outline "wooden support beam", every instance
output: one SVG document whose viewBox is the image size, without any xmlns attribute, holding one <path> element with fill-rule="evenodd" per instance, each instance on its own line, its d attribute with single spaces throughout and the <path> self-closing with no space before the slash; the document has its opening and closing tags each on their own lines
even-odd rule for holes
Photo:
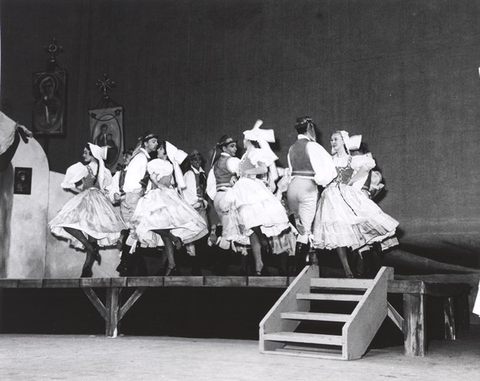
<svg viewBox="0 0 480 381">
<path fill-rule="evenodd" d="M 106 337 L 117 337 L 118 333 L 118 326 L 120 309 L 119 306 L 119 302 L 120 288 L 117 287 L 107 288 L 106 299 Z"/>
<path fill-rule="evenodd" d="M 104 305 L 93 290 L 92 288 L 83 288 L 83 290 L 86 295 L 100 314 L 105 321 L 107 318 L 106 309 Z"/>
<path fill-rule="evenodd" d="M 403 318 L 389 302 L 387 305 L 388 310 L 387 311 L 388 316 L 399 329 L 403 332 L 404 323 L 404 319 Z"/>
<path fill-rule="evenodd" d="M 455 340 L 456 338 L 455 314 L 454 297 L 449 297 L 444 299 L 444 318 L 445 338 L 448 339 Z"/>
<path fill-rule="evenodd" d="M 133 304 L 139 299 L 146 289 L 146 287 L 138 287 L 130 297 L 124 304 L 120 309 L 118 320 L 120 321 Z"/>
<path fill-rule="evenodd" d="M 426 310 L 425 296 L 422 292 L 421 294 L 403 294 L 404 318 L 404 328 L 403 326 L 404 335 L 405 355 L 412 356 L 425 356 L 426 352 L 426 318 L 425 314 Z"/>
</svg>

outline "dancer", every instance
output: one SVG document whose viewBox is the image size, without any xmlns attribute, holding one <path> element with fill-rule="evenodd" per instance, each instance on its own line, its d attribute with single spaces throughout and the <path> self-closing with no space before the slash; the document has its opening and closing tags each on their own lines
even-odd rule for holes
<svg viewBox="0 0 480 381">
<path fill-rule="evenodd" d="M 120 200 L 120 209 L 123 220 L 128 224 L 132 216 L 141 197 L 145 194 L 146 186 L 146 181 L 143 180 L 147 174 L 147 165 L 158 148 L 158 139 L 157 135 L 151 132 L 147 132 L 138 138 L 138 143 L 126 168 L 123 187 L 124 195 Z M 119 264 L 116 269 L 120 276 L 134 275 L 137 261 L 137 256 L 130 253 L 133 242 L 127 229 L 122 234 L 118 247 L 121 248 L 121 259 Z"/>
<path fill-rule="evenodd" d="M 227 228 L 223 230 L 223 235 L 227 240 L 236 242 L 245 245 L 249 242 L 255 262 L 255 274 L 260 275 L 263 269 L 262 250 L 267 254 L 271 254 L 272 250 L 267 237 L 278 236 L 289 228 L 288 217 L 282 204 L 257 176 L 265 174 L 278 158 L 270 149 L 269 142 L 275 142 L 273 130 L 263 130 L 259 128 L 263 122 L 258 120 L 253 129 L 244 132 L 244 146 L 246 151 L 239 163 L 239 172 L 240 178 L 226 194 L 225 198 L 228 206 L 228 219 Z"/>
<path fill-rule="evenodd" d="M 182 192 L 185 199 L 204 219 L 207 225 L 210 226 L 208 212 L 209 205 L 206 196 L 206 175 L 202 166 L 203 162 L 203 156 L 199 151 L 195 150 L 188 156 L 188 160 L 185 161 L 188 166 L 185 170 L 184 176 L 185 188 Z M 202 240 L 185 245 L 186 251 L 190 259 L 193 263 L 192 270 L 192 275 L 201 275 L 201 264 L 200 258 L 204 258 L 208 249 L 207 241 L 202 239 Z"/>
<path fill-rule="evenodd" d="M 346 277 L 353 278 L 354 276 L 349 266 L 346 249 L 349 247 L 355 250 L 367 244 L 382 241 L 394 235 L 398 222 L 384 212 L 358 188 L 351 185 L 364 175 L 375 166 L 375 162 L 371 156 L 350 156 L 349 134 L 345 131 L 335 131 L 331 138 L 333 161 L 337 169 L 338 175 L 323 192 L 317 210 L 313 229 L 314 239 L 314 247 L 324 249 L 336 249 L 345 272 Z"/>
<path fill-rule="evenodd" d="M 68 167 L 64 180 L 61 184 L 62 188 L 78 193 L 74 198 L 67 202 L 58 214 L 49 224 L 51 231 L 55 236 L 68 239 L 73 247 L 86 250 L 86 258 L 82 270 L 81 277 L 92 277 L 92 266 L 96 260 L 101 265 L 101 257 L 98 250 L 99 246 L 103 247 L 115 245 L 120 237 L 120 232 L 127 227 L 112 205 L 104 190 L 112 179 L 110 171 L 104 167 L 104 161 L 106 150 L 96 145 L 88 143 L 83 152 L 83 159 L 86 164 L 78 163 Z"/>
<path fill-rule="evenodd" d="M 321 145 L 316 142 L 316 125 L 310 117 L 307 116 L 298 118 L 294 127 L 297 131 L 298 137 L 297 141 L 290 147 L 287 157 L 292 179 L 287 190 L 287 196 L 288 208 L 293 215 L 298 232 L 297 241 L 295 252 L 295 266 L 297 275 L 302 270 L 306 263 L 307 256 L 309 252 L 312 233 L 312 226 L 315 215 L 319 193 L 318 186 L 326 186 L 336 176 L 336 172 L 331 156 Z"/>
<path fill-rule="evenodd" d="M 174 255 L 174 248 L 179 249 L 185 244 L 196 241 L 208 233 L 207 225 L 201 215 L 180 196 L 173 184 L 179 184 L 180 189 L 184 187 L 179 165 L 188 155 L 168 142 L 161 142 L 157 151 L 158 158 L 148 162 L 147 169 L 152 187 L 139 202 L 129 224 L 132 230 L 132 237 L 139 241 L 141 246 L 152 247 L 159 247 L 164 246 L 168 264 L 165 275 L 178 275 Z"/>
<path fill-rule="evenodd" d="M 239 159 L 235 157 L 237 150 L 237 141 L 227 135 L 223 135 L 219 140 L 214 149 L 211 162 L 211 168 L 207 177 L 207 193 L 213 204 L 216 216 L 211 219 L 212 224 L 211 229 L 210 241 L 215 241 L 216 248 L 215 253 L 216 268 L 215 273 L 218 275 L 226 275 L 227 271 L 230 251 L 232 249 L 236 252 L 236 247 L 224 238 L 222 232 L 227 228 L 228 222 L 227 214 L 228 206 L 225 200 L 226 193 L 238 179 L 237 175 L 238 171 Z"/>
<path fill-rule="evenodd" d="M 390 248 L 399 244 L 397 237 L 390 237 L 380 242 L 376 242 L 373 244 L 368 244 L 354 251 L 353 256 L 355 276 L 364 276 L 368 278 L 374 278 L 381 266 L 382 260 L 382 252 Z M 374 168 L 357 177 L 350 185 L 361 190 L 364 195 L 373 201 L 383 190 L 385 185 L 382 181 L 382 174 Z M 365 158 L 356 160 L 367 160 L 372 159 L 372 155 L 363 141 L 361 135 L 356 135 L 349 138 L 350 154 L 353 156 L 365 156 Z"/>
</svg>

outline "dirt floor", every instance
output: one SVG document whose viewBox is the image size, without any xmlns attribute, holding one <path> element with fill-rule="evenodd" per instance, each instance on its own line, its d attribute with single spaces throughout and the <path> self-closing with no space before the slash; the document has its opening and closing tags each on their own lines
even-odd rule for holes
<svg viewBox="0 0 480 381">
<path fill-rule="evenodd" d="M 480 380 L 480 326 L 472 326 L 468 333 L 460 335 L 457 340 L 432 340 L 426 357 L 406 357 L 401 346 L 370 350 L 362 359 L 353 361 L 325 360 L 279 355 L 259 354 L 258 342 L 246 340 L 193 339 L 166 337 L 138 336 L 123 336 L 113 339 L 100 336 L 40 335 L 28 335 L 6 334 L 0 335 L 0 381 L 19 380 L 113 380 L 117 381 L 148 380 L 260 380 L 264 381 L 303 380 L 341 380 L 372 381 L 378 380 L 467 381 Z"/>
</svg>

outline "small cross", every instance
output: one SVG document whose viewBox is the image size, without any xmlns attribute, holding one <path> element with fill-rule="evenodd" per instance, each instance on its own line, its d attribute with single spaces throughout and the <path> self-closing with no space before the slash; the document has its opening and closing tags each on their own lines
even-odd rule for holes
<svg viewBox="0 0 480 381">
<path fill-rule="evenodd" d="M 115 82 L 110 80 L 110 78 L 108 78 L 107 74 L 103 74 L 103 81 L 102 79 L 98 79 L 96 83 L 96 85 L 97 89 L 102 91 L 103 93 L 103 98 L 109 98 L 108 91 L 109 91 L 116 87 Z"/>
<path fill-rule="evenodd" d="M 44 46 L 44 50 L 45 52 L 50 54 L 50 56 L 47 62 L 47 70 L 53 70 L 58 66 L 56 60 L 57 55 L 63 52 L 63 47 L 58 45 L 57 46 L 56 40 L 54 37 L 53 40 L 51 44 L 47 46 Z"/>
</svg>

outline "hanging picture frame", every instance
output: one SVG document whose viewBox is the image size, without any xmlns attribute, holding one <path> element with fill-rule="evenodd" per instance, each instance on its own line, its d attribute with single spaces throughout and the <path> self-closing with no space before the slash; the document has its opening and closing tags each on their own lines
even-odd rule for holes
<svg viewBox="0 0 480 381">
<path fill-rule="evenodd" d="M 29 195 L 31 194 L 32 176 L 32 167 L 15 167 L 14 176 L 14 194 L 20 194 Z"/>
<path fill-rule="evenodd" d="M 33 131 L 36 136 L 65 136 L 65 116 L 66 96 L 67 74 L 65 70 L 55 70 L 53 71 L 38 72 L 33 74 L 33 110 L 32 114 L 33 124 Z"/>
<path fill-rule="evenodd" d="M 117 166 L 122 159 L 122 153 L 124 149 L 124 142 L 123 119 L 124 109 L 121 105 L 120 106 L 112 107 L 89 110 L 90 122 L 90 142 L 99 146 L 107 146 L 107 157 L 105 160 L 105 166 L 113 172 L 115 172 Z"/>
</svg>

